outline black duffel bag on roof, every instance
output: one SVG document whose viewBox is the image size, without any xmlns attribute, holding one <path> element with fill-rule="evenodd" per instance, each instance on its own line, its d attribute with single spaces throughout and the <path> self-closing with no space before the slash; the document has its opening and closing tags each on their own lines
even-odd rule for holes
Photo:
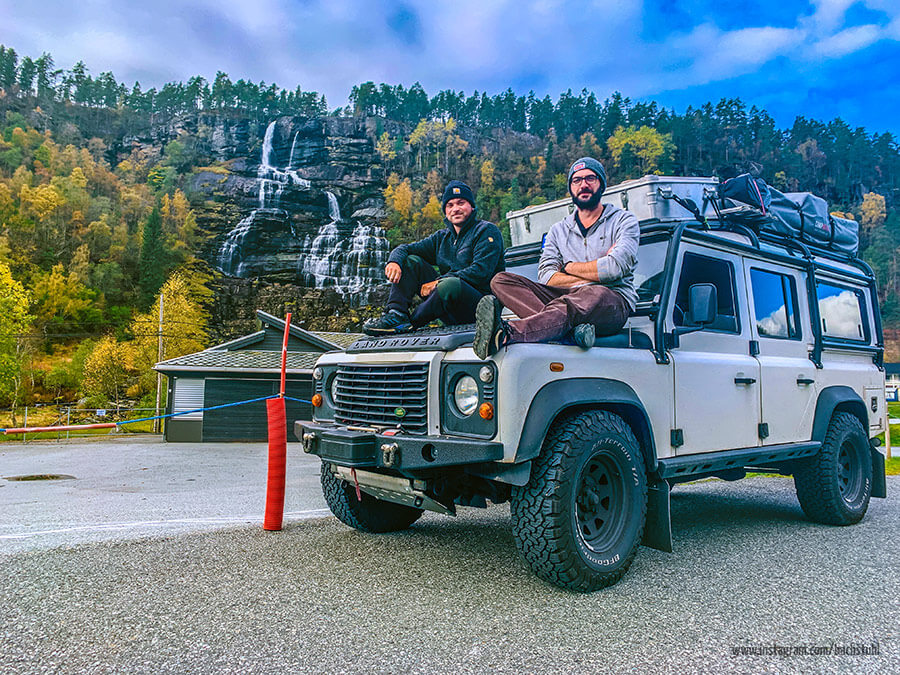
<svg viewBox="0 0 900 675">
<path fill-rule="evenodd" d="M 859 226 L 856 221 L 829 215 L 827 202 L 822 198 L 807 192 L 783 193 L 768 186 L 762 179 L 743 174 L 721 184 L 719 192 L 723 200 L 723 216 L 749 226 L 761 232 L 768 232 L 818 247 L 855 256 L 858 252 Z M 730 209 L 729 200 L 754 207 L 749 211 L 745 208 Z"/>
</svg>

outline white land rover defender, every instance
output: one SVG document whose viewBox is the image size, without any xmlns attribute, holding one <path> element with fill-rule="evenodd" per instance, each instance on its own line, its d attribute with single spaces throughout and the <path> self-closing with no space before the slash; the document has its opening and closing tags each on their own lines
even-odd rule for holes
<svg viewBox="0 0 900 675">
<path fill-rule="evenodd" d="M 472 352 L 473 326 L 449 327 L 356 342 L 347 351 L 323 354 L 314 372 L 314 420 L 295 423 L 304 450 L 322 457 L 322 491 L 334 515 L 348 525 L 369 533 L 408 528 L 425 510 L 454 515 L 457 507 L 510 501 L 514 541 L 536 574 L 549 582 L 584 592 L 614 584 L 627 570 L 640 544 L 671 552 L 670 491 L 674 484 L 710 476 L 735 481 L 750 471 L 793 475 L 799 504 L 810 520 L 833 525 L 854 524 L 864 517 L 871 497 L 885 497 L 884 459 L 873 438 L 885 430 L 883 344 L 875 281 L 871 269 L 858 258 L 735 222 L 714 195 L 713 180 L 648 177 L 606 191 L 640 214 L 642 234 L 635 280 L 639 296 L 638 307 L 620 334 L 599 338 L 591 350 L 564 343 L 512 344 L 484 362 Z M 507 251 L 507 269 L 535 279 L 541 231 L 532 243 L 521 243 Z"/>
</svg>

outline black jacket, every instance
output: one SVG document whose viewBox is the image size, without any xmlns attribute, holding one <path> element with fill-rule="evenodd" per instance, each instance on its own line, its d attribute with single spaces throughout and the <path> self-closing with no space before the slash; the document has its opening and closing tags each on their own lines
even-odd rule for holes
<svg viewBox="0 0 900 675">
<path fill-rule="evenodd" d="M 474 215 L 462 225 L 458 236 L 452 225 L 445 219 L 446 227 L 419 241 L 401 245 L 391 252 L 388 262 L 398 263 L 402 267 L 408 255 L 416 255 L 439 268 L 441 278 L 456 277 L 466 282 L 483 293 L 490 293 L 490 282 L 494 275 L 505 269 L 503 253 L 504 249 L 502 236 L 497 226 L 490 222 L 477 220 Z"/>
</svg>

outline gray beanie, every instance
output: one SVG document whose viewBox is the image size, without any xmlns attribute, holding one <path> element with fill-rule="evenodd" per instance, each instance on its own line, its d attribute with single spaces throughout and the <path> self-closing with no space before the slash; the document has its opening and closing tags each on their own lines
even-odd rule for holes
<svg viewBox="0 0 900 675">
<path fill-rule="evenodd" d="M 605 191 L 607 186 L 607 178 L 605 170 L 602 164 L 597 160 L 591 157 L 584 157 L 575 161 L 572 165 L 568 173 L 567 184 L 570 184 L 573 174 L 578 171 L 584 169 L 588 169 L 592 171 L 599 177 L 601 186 L 600 191 L 601 193 Z"/>
</svg>

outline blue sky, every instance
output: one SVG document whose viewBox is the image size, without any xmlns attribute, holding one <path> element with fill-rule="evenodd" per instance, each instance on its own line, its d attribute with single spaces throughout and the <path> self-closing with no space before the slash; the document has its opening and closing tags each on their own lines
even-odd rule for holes
<svg viewBox="0 0 900 675">
<path fill-rule="evenodd" d="M 80 58 L 94 75 L 108 69 L 129 85 L 138 79 L 145 88 L 199 74 L 211 80 L 219 69 L 233 77 L 323 92 L 332 108 L 345 104 L 351 86 L 368 80 L 408 85 L 418 80 L 431 95 L 442 89 L 497 93 L 509 87 L 523 94 L 530 90 L 556 98 L 565 89 L 594 91 L 601 100 L 618 90 L 633 99 L 654 100 L 681 113 L 687 106 L 734 96 L 768 110 L 784 128 L 799 114 L 825 121 L 840 116 L 851 125 L 900 134 L 900 4 L 897 0 L 835 0 L 732 2 L 705 0 L 408 0 L 400 3 L 383 0 L 113 0 L 0 0 L 0 42 L 34 57 L 50 51 L 58 67 L 69 68 Z"/>
</svg>

